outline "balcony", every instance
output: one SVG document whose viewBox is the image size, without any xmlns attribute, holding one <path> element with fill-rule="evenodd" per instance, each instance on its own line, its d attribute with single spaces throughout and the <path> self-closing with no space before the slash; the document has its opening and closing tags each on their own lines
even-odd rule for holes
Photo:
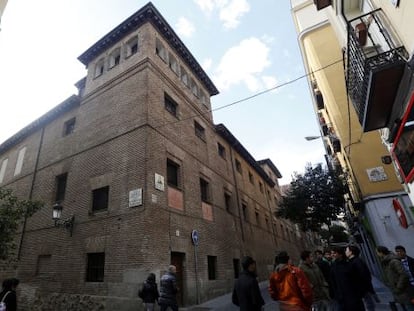
<svg viewBox="0 0 414 311">
<path fill-rule="evenodd" d="M 375 130 L 387 126 L 404 70 L 406 63 L 407 53 L 395 33 L 392 29 L 381 9 L 376 10 L 348 21 L 347 75 L 347 90 L 356 111 L 364 132 Z"/>
</svg>

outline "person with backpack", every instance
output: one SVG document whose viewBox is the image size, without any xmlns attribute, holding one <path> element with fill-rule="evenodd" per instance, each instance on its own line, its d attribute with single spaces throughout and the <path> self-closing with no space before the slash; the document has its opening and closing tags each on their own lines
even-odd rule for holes
<svg viewBox="0 0 414 311">
<path fill-rule="evenodd" d="M 147 279 L 143 284 L 142 288 L 139 290 L 138 295 L 143 301 L 145 305 L 145 311 L 154 311 L 155 309 L 155 304 L 156 300 L 158 303 L 159 294 L 157 285 L 156 281 L 156 277 L 154 273 L 150 273 L 147 278 Z"/>
<path fill-rule="evenodd" d="M 19 283 L 19 280 L 15 278 L 11 278 L 9 279 L 5 279 L 3 282 L 2 286 L 2 290 L 0 293 L 0 311 L 16 311 L 17 309 L 17 299 L 16 290 Z"/>
<path fill-rule="evenodd" d="M 269 282 L 269 294 L 273 300 L 279 301 L 279 305 L 280 311 L 310 311 L 313 299 L 313 295 L 310 283 L 304 273 L 301 269 L 292 265 L 289 261 L 288 252 L 282 251 L 275 257 L 275 271 L 271 274 Z"/>
</svg>

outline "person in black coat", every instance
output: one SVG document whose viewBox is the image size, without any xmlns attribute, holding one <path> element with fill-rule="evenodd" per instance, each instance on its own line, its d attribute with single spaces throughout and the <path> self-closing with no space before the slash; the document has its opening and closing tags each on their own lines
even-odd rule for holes
<svg viewBox="0 0 414 311">
<path fill-rule="evenodd" d="M 240 274 L 238 279 L 235 281 L 234 288 L 232 295 L 232 303 L 240 307 L 240 311 L 260 311 L 264 305 L 264 300 L 261 294 L 257 279 L 256 268 L 256 263 L 252 257 L 247 256 L 242 259 L 242 266 L 243 270 Z"/>
<path fill-rule="evenodd" d="M 2 287 L 3 287 L 1 292 L 0 293 L 0 302 L 4 302 L 6 306 L 6 310 L 9 311 L 16 311 L 17 309 L 17 300 L 16 289 L 19 283 L 19 280 L 15 278 L 11 278 L 3 281 Z"/>
<path fill-rule="evenodd" d="M 331 282 L 333 297 L 335 304 L 336 310 L 345 311 L 366 311 L 362 300 L 362 296 L 356 288 L 355 281 L 357 278 L 351 268 L 350 263 L 346 259 L 345 251 L 343 247 L 335 247 L 332 251 L 334 258 L 334 260 L 331 266 Z"/>
<path fill-rule="evenodd" d="M 154 273 L 150 273 L 138 294 L 145 304 L 145 311 L 154 311 L 155 303 L 158 299 L 159 298 L 159 294 L 156 281 L 156 277 Z"/>
<path fill-rule="evenodd" d="M 178 305 L 176 296 L 178 291 L 177 283 L 176 278 L 176 268 L 173 264 L 168 267 L 168 272 L 163 275 L 160 280 L 160 295 L 159 299 L 160 311 L 166 311 L 170 307 L 174 311 L 178 311 Z"/>
<path fill-rule="evenodd" d="M 352 283 L 355 287 L 358 294 L 358 296 L 362 296 L 367 311 L 375 311 L 375 300 L 378 299 L 374 290 L 372 283 L 372 277 L 368 267 L 364 261 L 359 257 L 360 251 L 358 247 L 354 245 L 350 245 L 346 247 L 345 253 L 349 261 L 352 279 Z"/>
</svg>

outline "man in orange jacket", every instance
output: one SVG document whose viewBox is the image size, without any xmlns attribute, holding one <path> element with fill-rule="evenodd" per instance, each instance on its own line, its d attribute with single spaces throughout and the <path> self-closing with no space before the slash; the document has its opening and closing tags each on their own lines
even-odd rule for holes
<svg viewBox="0 0 414 311">
<path fill-rule="evenodd" d="M 280 302 L 280 311 L 310 311 L 312 302 L 312 290 L 310 284 L 303 271 L 297 267 L 293 266 L 289 261 L 288 253 L 283 251 L 278 254 L 275 259 L 275 271 L 271 274 L 269 282 L 269 291 L 271 298 Z"/>
</svg>

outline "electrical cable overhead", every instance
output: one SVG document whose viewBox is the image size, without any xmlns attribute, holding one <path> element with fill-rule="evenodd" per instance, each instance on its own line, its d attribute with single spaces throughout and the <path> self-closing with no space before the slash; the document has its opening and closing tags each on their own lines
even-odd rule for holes
<svg viewBox="0 0 414 311">
<path fill-rule="evenodd" d="M 198 116 L 223 109 L 240 103 L 262 95 L 268 93 L 272 91 L 296 82 L 313 74 L 313 73 L 321 71 L 343 61 L 343 59 L 340 59 L 325 66 L 318 69 L 312 71 L 312 73 L 307 73 L 303 75 L 297 77 L 293 79 L 275 86 L 262 91 L 252 95 L 230 103 L 207 111 L 203 113 L 201 113 L 184 118 L 174 121 L 165 123 L 160 125 L 153 128 L 158 128 L 183 121 L 194 118 Z"/>
</svg>

